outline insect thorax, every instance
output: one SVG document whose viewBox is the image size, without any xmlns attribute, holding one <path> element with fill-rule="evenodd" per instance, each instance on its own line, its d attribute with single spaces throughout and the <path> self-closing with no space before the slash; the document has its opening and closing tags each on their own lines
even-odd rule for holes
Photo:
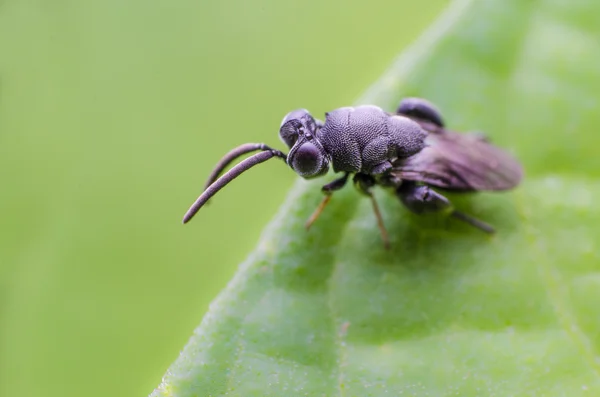
<svg viewBox="0 0 600 397">
<path fill-rule="evenodd" d="M 332 166 L 335 172 L 355 172 L 370 173 L 372 168 L 384 162 L 416 153 L 424 147 L 424 139 L 426 134 L 418 125 L 408 118 L 400 116 L 391 116 L 378 107 L 374 106 L 361 106 L 357 107 L 343 107 L 327 113 L 324 126 L 320 129 L 319 139 L 324 148 L 331 157 Z"/>
</svg>

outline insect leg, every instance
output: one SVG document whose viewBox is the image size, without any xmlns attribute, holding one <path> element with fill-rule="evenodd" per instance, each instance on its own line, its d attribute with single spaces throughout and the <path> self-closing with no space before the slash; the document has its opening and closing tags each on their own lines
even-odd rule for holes
<svg viewBox="0 0 600 397">
<path fill-rule="evenodd" d="M 381 163 L 376 166 L 371 170 L 371 174 L 376 175 L 382 175 L 386 173 L 388 171 L 393 168 L 392 164 L 388 161 L 386 161 Z"/>
<path fill-rule="evenodd" d="M 371 200 L 373 208 L 377 221 L 380 232 L 384 245 L 385 249 L 389 249 L 390 245 L 388 236 L 379 207 L 375 198 L 371 190 L 376 182 L 372 176 L 360 173 L 355 175 L 353 181 L 358 190 L 362 193 L 368 196 Z"/>
<path fill-rule="evenodd" d="M 321 189 L 325 196 L 319 205 L 313 213 L 309 218 L 305 224 L 305 228 L 308 230 L 317 219 L 331 199 L 332 192 L 339 190 L 344 187 L 349 177 L 349 173 L 345 173 L 344 176 L 331 182 L 331 183 L 324 185 Z"/>
<path fill-rule="evenodd" d="M 486 223 L 459 211 L 453 210 L 451 214 L 452 216 L 465 222 L 489 234 L 494 234 L 495 230 L 492 226 Z"/>
<path fill-rule="evenodd" d="M 414 213 L 419 214 L 429 212 L 440 212 L 446 210 L 450 211 L 450 215 L 479 229 L 487 233 L 494 233 L 495 231 L 493 227 L 473 217 L 453 209 L 451 203 L 447 198 L 436 192 L 428 186 L 422 185 L 418 185 L 413 182 L 404 182 L 397 190 L 397 194 L 400 199 L 407 208 Z"/>
</svg>

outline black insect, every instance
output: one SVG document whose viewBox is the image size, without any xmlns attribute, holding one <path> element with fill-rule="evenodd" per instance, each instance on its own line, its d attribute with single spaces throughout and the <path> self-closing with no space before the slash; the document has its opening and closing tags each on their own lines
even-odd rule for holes
<svg viewBox="0 0 600 397">
<path fill-rule="evenodd" d="M 387 234 L 372 188 L 377 185 L 392 188 L 407 208 L 415 213 L 443 211 L 487 233 L 495 232 L 490 225 L 454 209 L 448 199 L 433 189 L 462 192 L 506 190 L 517 186 L 522 177 L 522 168 L 514 158 L 504 151 L 492 145 L 480 133 L 461 134 L 447 130 L 439 111 L 428 101 L 418 98 L 407 98 L 401 101 L 396 114 L 390 114 L 375 106 L 343 107 L 327 113 L 324 123 L 313 118 L 308 111 L 303 109 L 290 112 L 283 119 L 279 133 L 281 139 L 290 149 L 287 155 L 262 143 L 248 143 L 235 148 L 219 161 L 209 177 L 203 192 L 183 217 L 186 224 L 206 202 L 223 187 L 246 170 L 269 159 L 276 157 L 283 159 L 300 176 L 309 179 L 325 175 L 331 167 L 344 175 L 321 187 L 325 197 L 306 223 L 307 230 L 318 217 L 330 200 L 332 193 L 344 187 L 352 173 L 356 188 L 371 199 L 385 247 L 389 246 Z M 219 178 L 227 166 L 238 157 L 254 151 L 262 151 L 242 161 Z"/>
</svg>

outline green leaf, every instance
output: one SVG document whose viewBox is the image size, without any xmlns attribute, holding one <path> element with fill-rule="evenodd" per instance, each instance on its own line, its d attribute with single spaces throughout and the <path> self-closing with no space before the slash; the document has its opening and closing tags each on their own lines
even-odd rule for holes
<svg viewBox="0 0 600 397">
<path fill-rule="evenodd" d="M 600 262 L 597 247 L 600 211 L 592 199 L 600 192 L 598 142 L 600 75 L 600 2 L 593 0 L 503 0 L 455 1 L 434 27 L 423 36 L 359 102 L 376 104 L 391 110 L 402 96 L 423 96 L 438 104 L 452 129 L 485 131 L 497 145 L 513 150 L 526 167 L 526 180 L 515 193 L 451 196 L 457 207 L 495 225 L 499 233 L 492 238 L 446 217 L 410 215 L 393 196 L 381 190 L 377 194 L 392 242 L 392 250 L 384 251 L 370 204 L 351 188 L 335 194 L 329 207 L 308 234 L 302 225 L 321 199 L 319 187 L 324 181 L 298 181 L 257 248 L 216 301 L 153 396 L 396 396 L 400 395 L 461 396 L 516 395 L 571 396 L 600 394 Z"/>
</svg>

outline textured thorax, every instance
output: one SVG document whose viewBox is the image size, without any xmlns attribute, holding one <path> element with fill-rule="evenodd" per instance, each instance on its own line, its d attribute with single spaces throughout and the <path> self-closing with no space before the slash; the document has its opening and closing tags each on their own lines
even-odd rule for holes
<svg viewBox="0 0 600 397">
<path fill-rule="evenodd" d="M 423 141 L 426 134 L 417 124 L 402 116 L 392 116 L 375 106 L 360 106 L 358 107 L 343 107 L 327 113 L 324 125 L 319 132 L 319 139 L 326 151 L 330 154 L 333 168 L 335 172 L 370 172 L 373 167 L 386 161 L 401 157 L 405 157 L 420 151 L 424 145 Z"/>
</svg>

